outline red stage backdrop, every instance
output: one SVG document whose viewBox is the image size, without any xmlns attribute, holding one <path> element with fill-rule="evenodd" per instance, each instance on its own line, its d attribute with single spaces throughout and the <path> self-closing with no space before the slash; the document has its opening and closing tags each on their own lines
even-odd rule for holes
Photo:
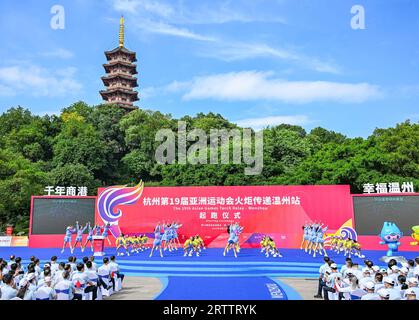
<svg viewBox="0 0 419 320">
<path fill-rule="evenodd" d="M 245 186 L 235 187 L 231 186 L 221 187 L 217 186 L 207 187 L 145 187 L 141 184 L 135 187 L 128 188 L 120 186 L 99 189 L 96 207 L 96 222 L 101 224 L 109 222 L 113 225 L 111 231 L 115 237 L 121 232 L 125 234 L 139 234 L 146 233 L 152 236 L 155 225 L 159 222 L 178 222 L 183 225 L 179 230 L 180 241 L 199 233 L 209 247 L 224 247 L 228 236 L 226 226 L 237 221 L 245 228 L 240 241 L 243 247 L 258 247 L 262 234 L 268 234 L 277 241 L 278 246 L 285 248 L 297 248 L 301 244 L 302 226 L 306 221 L 320 221 L 329 226 L 329 231 L 334 232 L 343 225 L 352 226 L 353 211 L 349 185 L 287 186 Z"/>
</svg>

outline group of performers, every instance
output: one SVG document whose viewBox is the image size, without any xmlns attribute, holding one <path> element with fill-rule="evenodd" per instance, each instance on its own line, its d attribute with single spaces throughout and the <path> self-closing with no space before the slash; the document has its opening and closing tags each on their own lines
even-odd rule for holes
<svg viewBox="0 0 419 320">
<path fill-rule="evenodd" d="M 268 235 L 264 235 L 260 243 L 261 247 L 261 253 L 264 253 L 265 251 L 265 256 L 268 257 L 271 255 L 274 257 L 282 257 L 282 256 L 277 248 L 274 240 Z"/>
<path fill-rule="evenodd" d="M 111 243 L 108 237 L 109 233 L 110 223 L 103 226 L 97 225 L 92 227 L 89 221 L 85 226 L 80 226 L 78 221 L 76 221 L 76 227 L 71 226 L 67 226 L 64 239 L 61 253 L 63 253 L 67 245 L 68 245 L 72 254 L 79 244 L 82 253 L 89 243 L 92 251 L 93 251 L 93 237 L 94 235 L 98 236 L 102 236 L 107 239 L 109 244 Z M 83 234 L 86 230 L 88 234 L 84 245 L 82 241 Z M 77 234 L 75 239 L 74 244 L 72 244 L 72 234 Z"/>
<path fill-rule="evenodd" d="M 327 256 L 325 240 L 325 234 L 329 227 L 324 227 L 324 224 L 319 222 L 314 222 L 312 223 L 305 223 L 302 228 L 303 228 L 303 238 L 301 244 L 300 249 L 304 249 L 304 251 L 310 254 L 313 252 L 313 257 L 316 257 L 317 252 L 322 255 Z M 337 253 L 343 252 L 344 255 L 350 258 L 352 256 L 356 256 L 360 258 L 364 258 L 361 252 L 361 247 L 360 243 L 355 240 L 345 236 L 333 234 L 328 236 L 329 241 L 328 242 L 329 249 L 334 252 Z"/>
<path fill-rule="evenodd" d="M 155 250 L 159 250 L 161 258 L 163 256 L 162 250 L 169 250 L 169 252 L 176 251 L 181 245 L 178 236 L 178 229 L 183 225 L 176 222 L 170 223 L 161 223 L 163 224 L 158 223 L 154 230 L 154 239 L 150 255 L 151 258 Z"/>
<path fill-rule="evenodd" d="M 202 249 L 206 249 L 205 244 L 203 240 L 198 234 L 187 239 L 184 243 L 184 256 L 192 256 L 194 252 L 197 256 L 199 256 Z"/>
<path fill-rule="evenodd" d="M 337 253 L 343 252 L 345 256 L 351 258 L 352 255 L 356 256 L 360 258 L 364 258 L 365 256 L 361 254 L 361 246 L 359 242 L 350 238 L 345 239 L 341 236 L 338 236 L 332 235 L 330 241 L 330 250 L 331 250 Z"/>
<path fill-rule="evenodd" d="M 314 222 L 312 223 L 305 223 L 302 228 L 303 230 L 303 238 L 301 244 L 300 249 L 305 249 L 303 250 L 311 255 L 313 251 L 313 257 L 316 257 L 317 251 L 321 255 L 327 256 L 324 243 L 324 236 L 329 227 L 325 226 L 324 228 L 324 224 L 319 222 Z"/>
<path fill-rule="evenodd" d="M 115 242 L 117 254 L 117 256 L 122 256 L 125 254 L 130 257 L 130 254 L 143 252 L 143 251 L 147 249 L 147 243 L 149 238 L 145 234 L 139 235 L 125 235 L 121 233 L 116 239 Z"/>
<path fill-rule="evenodd" d="M 91 226 L 90 221 L 82 227 L 77 220 L 75 226 L 67 226 L 62 249 L 62 254 L 68 244 L 72 254 L 79 245 L 82 253 L 89 244 L 93 252 L 93 235 L 102 236 L 110 243 L 109 234 L 110 224 Z M 163 251 L 175 252 L 182 247 L 178 234 L 178 229 L 183 225 L 178 222 L 174 221 L 170 223 L 162 222 L 157 224 L 154 230 L 154 239 L 151 246 L 151 251 L 149 256 L 152 257 L 155 251 L 159 251 L 160 256 L 163 257 Z M 303 232 L 303 237 L 300 248 L 315 258 L 317 254 L 327 256 L 325 245 L 325 234 L 328 229 L 323 223 L 317 222 L 306 223 L 302 226 Z M 117 254 L 119 256 L 143 252 L 149 248 L 148 244 L 149 238 L 146 234 L 136 235 L 127 235 L 122 234 L 116 238 L 115 242 Z M 363 257 L 360 244 L 355 240 L 337 235 L 330 235 L 328 244 L 331 250 L 337 253 L 343 252 L 344 255 L 348 257 L 354 256 Z M 239 237 L 242 233 L 244 228 L 236 223 L 227 226 L 228 240 L 223 252 L 223 257 L 232 249 L 235 258 L 240 251 Z M 187 239 L 183 244 L 184 256 L 199 256 L 202 250 L 206 249 L 204 241 L 200 235 L 194 235 Z M 267 257 L 282 257 L 272 237 L 268 235 L 264 235 L 260 241 L 261 251 Z M 87 237 L 84 244 L 82 238 L 83 234 L 87 229 Z M 72 234 L 76 234 L 74 243 L 72 243 Z"/>
</svg>

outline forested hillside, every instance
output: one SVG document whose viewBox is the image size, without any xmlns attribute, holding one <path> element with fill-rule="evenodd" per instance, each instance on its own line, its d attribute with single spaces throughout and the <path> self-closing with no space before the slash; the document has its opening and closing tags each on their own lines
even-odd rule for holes
<svg viewBox="0 0 419 320">
<path fill-rule="evenodd" d="M 239 128 L 218 114 L 201 114 L 174 119 L 169 115 L 147 110 L 137 110 L 127 114 L 123 110 L 110 106 L 89 106 L 80 101 L 62 110 L 59 116 L 37 116 L 20 107 L 9 109 L 0 116 L 0 225 L 13 224 L 17 230 L 26 231 L 28 227 L 30 196 L 42 193 L 46 185 L 71 186 L 87 186 L 90 193 L 95 194 L 98 186 L 120 184 L 133 184 L 142 179 L 148 185 L 249 185 L 276 184 L 351 184 L 351 192 L 362 192 L 363 183 L 414 181 L 415 189 L 419 189 L 419 124 L 406 121 L 393 128 L 377 129 L 367 138 L 348 138 L 341 134 L 319 127 L 307 132 L 300 126 L 281 125 L 264 130 L 264 165 L 262 174 L 253 176 L 244 175 L 244 165 L 158 165 L 154 159 L 155 149 L 161 142 L 155 142 L 155 133 L 162 128 L 169 128 L 177 132 L 178 120 L 186 121 L 188 129 L 199 128 L 208 132 L 212 128 Z"/>
</svg>

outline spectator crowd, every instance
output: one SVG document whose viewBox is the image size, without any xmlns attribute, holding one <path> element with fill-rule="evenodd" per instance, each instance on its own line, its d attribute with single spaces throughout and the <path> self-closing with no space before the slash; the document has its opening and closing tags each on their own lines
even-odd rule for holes
<svg viewBox="0 0 419 320">
<path fill-rule="evenodd" d="M 324 257 L 324 264 L 319 267 L 319 275 L 318 291 L 314 298 L 329 300 L 419 300 L 419 294 L 418 280 L 419 274 L 419 258 L 399 262 L 395 259 L 390 259 L 384 268 L 374 264 L 371 260 L 364 260 L 363 266 L 356 263 L 350 258 L 346 258 L 346 263 L 339 269 L 337 264 L 328 257 Z"/>
<path fill-rule="evenodd" d="M 94 260 L 94 257 L 85 257 L 78 262 L 76 256 L 70 256 L 66 262 L 59 262 L 56 256 L 51 257 L 50 261 L 41 266 L 41 262 L 39 258 L 32 256 L 28 264 L 24 266 L 20 257 L 16 257 L 12 255 L 8 261 L 0 257 L 0 300 L 100 300 L 104 297 L 109 296 L 122 289 L 122 284 L 124 277 L 114 256 L 103 258 L 102 263 L 99 267 Z"/>
</svg>

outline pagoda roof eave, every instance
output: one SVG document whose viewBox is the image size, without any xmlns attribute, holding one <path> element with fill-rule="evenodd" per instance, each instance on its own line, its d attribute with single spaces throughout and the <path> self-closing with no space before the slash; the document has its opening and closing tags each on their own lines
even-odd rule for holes
<svg viewBox="0 0 419 320">
<path fill-rule="evenodd" d="M 138 92 L 137 92 L 133 90 L 125 90 L 120 88 L 117 88 L 113 89 L 101 90 L 100 93 L 102 96 L 106 96 L 111 95 L 115 93 L 121 93 L 126 94 L 132 96 L 137 96 L 138 98 Z"/>
<path fill-rule="evenodd" d="M 121 52 L 128 55 L 132 57 L 133 61 L 132 59 L 133 62 L 137 61 L 136 57 L 136 53 L 127 49 L 128 48 L 122 47 L 118 47 L 114 49 L 109 51 L 105 51 L 105 56 L 108 58 L 113 55 L 118 53 Z"/>
</svg>

